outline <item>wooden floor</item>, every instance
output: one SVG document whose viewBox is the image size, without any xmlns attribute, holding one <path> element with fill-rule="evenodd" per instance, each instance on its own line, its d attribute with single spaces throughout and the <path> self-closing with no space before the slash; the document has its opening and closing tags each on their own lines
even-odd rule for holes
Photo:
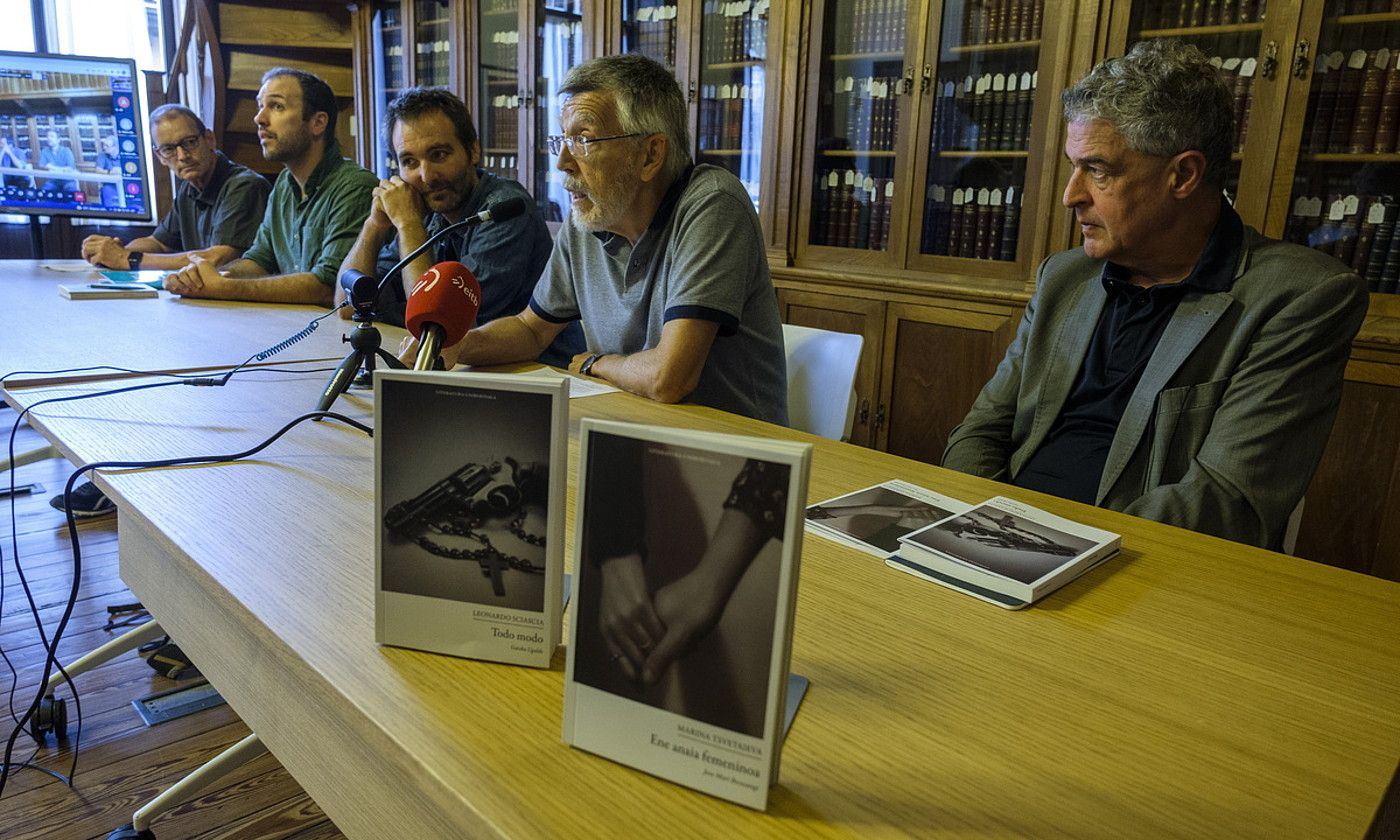
<svg viewBox="0 0 1400 840">
<path fill-rule="evenodd" d="M 0 838 L 58 840 L 104 838 L 110 830 L 130 821 L 132 811 L 249 732 L 226 704 L 148 728 L 130 703 L 133 699 L 182 684 L 158 676 L 136 653 L 130 653 L 75 679 L 82 703 L 83 720 L 76 780 L 73 788 L 30 768 L 12 773 L 0 802 Z M 158 817 L 150 827 L 160 840 L 282 838 L 316 840 L 343 836 L 273 757 L 264 755 L 173 811 Z M 40 482 L 46 489 L 41 495 L 19 497 L 15 509 L 21 561 L 49 632 L 60 616 L 71 585 L 72 559 L 63 516 L 47 504 L 48 497 L 60 491 L 72 468 L 63 460 L 53 459 L 20 468 L 16 483 Z M 115 516 L 82 526 L 83 571 L 79 599 L 60 649 L 60 661 L 69 662 L 121 632 L 102 631 L 108 605 L 136 601 L 118 578 Z M 4 595 L 0 616 L 0 647 L 18 671 L 18 687 L 10 698 L 10 669 L 0 660 L 0 745 L 15 726 L 9 708 L 22 715 L 33 696 L 44 654 L 13 565 L 9 501 L 0 500 Z M 67 687 L 58 694 L 69 699 L 70 740 L 64 745 L 49 743 L 34 754 L 33 762 L 66 775 L 71 765 L 75 713 Z M 23 761 L 35 752 L 36 742 L 24 732 L 17 741 L 14 761 Z M 24 427 L 16 441 L 16 452 L 41 446 L 44 440 Z M 0 411 L 0 460 L 15 416 L 8 408 Z M 0 482 L 9 487 L 9 474 L 0 472 Z"/>
</svg>

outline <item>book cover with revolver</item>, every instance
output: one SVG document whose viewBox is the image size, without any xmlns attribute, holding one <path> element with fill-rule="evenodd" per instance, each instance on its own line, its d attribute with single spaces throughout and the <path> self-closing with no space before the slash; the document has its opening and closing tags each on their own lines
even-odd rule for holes
<svg viewBox="0 0 1400 840">
<path fill-rule="evenodd" d="M 560 639 L 562 609 L 568 384 L 506 374 L 377 371 L 375 375 L 375 491 L 376 641 L 383 644 L 513 664 L 548 667 Z"/>
</svg>

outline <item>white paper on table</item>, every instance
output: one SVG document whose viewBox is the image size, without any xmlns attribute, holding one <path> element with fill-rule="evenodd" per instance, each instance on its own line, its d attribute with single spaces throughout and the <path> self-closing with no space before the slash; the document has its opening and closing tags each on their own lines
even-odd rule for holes
<svg viewBox="0 0 1400 840">
<path fill-rule="evenodd" d="M 616 392 L 621 389 L 594 378 L 585 378 L 559 372 L 551 368 L 541 367 L 518 375 L 535 377 L 551 380 L 567 379 L 570 381 L 569 392 L 570 399 L 586 397 Z"/>
</svg>

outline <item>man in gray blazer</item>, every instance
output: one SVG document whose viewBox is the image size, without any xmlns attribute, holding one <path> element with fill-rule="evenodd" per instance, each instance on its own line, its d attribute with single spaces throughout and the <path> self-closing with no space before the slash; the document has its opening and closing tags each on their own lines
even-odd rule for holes
<svg viewBox="0 0 1400 840">
<path fill-rule="evenodd" d="M 1080 225 L 1084 247 L 1052 256 L 1040 266 L 1036 291 L 1005 357 L 944 450 L 944 466 L 1255 545 L 1279 549 L 1288 519 L 1319 462 L 1337 410 L 1350 344 L 1368 308 L 1365 284 L 1341 262 L 1313 250 L 1265 238 L 1243 223 L 1221 194 L 1233 139 L 1231 95 L 1198 49 L 1178 42 L 1140 42 L 1123 58 L 1107 60 L 1062 95 L 1072 171 L 1062 199 Z"/>
</svg>

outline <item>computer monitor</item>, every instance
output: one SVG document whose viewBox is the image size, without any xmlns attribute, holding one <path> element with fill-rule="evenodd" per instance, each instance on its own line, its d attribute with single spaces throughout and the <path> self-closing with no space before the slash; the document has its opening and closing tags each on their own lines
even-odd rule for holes
<svg viewBox="0 0 1400 840">
<path fill-rule="evenodd" d="M 40 215 L 68 215 L 140 221 L 152 218 L 152 200 L 135 62 L 124 59 L 0 51 L 0 212 Z"/>
</svg>

